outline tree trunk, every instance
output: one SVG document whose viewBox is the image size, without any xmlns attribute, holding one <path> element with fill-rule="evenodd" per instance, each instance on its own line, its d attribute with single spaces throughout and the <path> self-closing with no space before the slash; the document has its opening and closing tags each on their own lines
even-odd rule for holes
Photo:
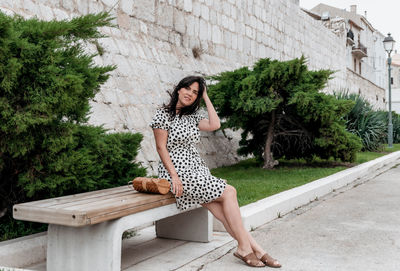
<svg viewBox="0 0 400 271">
<path fill-rule="evenodd" d="M 273 155 L 271 151 L 272 142 L 273 142 L 275 124 L 276 118 L 276 113 L 274 109 L 271 113 L 271 120 L 268 128 L 266 141 L 264 151 L 264 163 L 263 168 L 267 169 L 271 169 L 276 165 L 278 165 L 278 161 L 273 159 Z"/>
</svg>

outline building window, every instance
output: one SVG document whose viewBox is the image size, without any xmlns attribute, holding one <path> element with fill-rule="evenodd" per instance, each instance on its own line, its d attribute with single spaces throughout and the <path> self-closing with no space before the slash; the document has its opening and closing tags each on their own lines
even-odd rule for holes
<svg viewBox="0 0 400 271">
<path fill-rule="evenodd" d="M 356 72 L 356 59 L 354 57 L 354 72 Z"/>
<path fill-rule="evenodd" d="M 376 95 L 376 101 L 378 101 L 378 95 Z"/>
<path fill-rule="evenodd" d="M 391 85 L 393 85 L 393 77 L 391 77 Z"/>
<path fill-rule="evenodd" d="M 359 64 L 359 73 L 361 76 L 361 61 Z"/>
<path fill-rule="evenodd" d="M 359 95 L 361 95 L 361 89 L 359 89 L 358 92 Z"/>
</svg>

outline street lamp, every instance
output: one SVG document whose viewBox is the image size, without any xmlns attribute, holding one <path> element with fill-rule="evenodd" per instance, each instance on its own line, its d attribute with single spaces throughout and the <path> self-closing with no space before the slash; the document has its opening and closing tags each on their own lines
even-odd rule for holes
<svg viewBox="0 0 400 271">
<path fill-rule="evenodd" d="M 388 97 L 389 101 L 388 128 L 388 147 L 391 148 L 393 147 L 393 128 L 392 119 L 391 98 L 391 52 L 393 51 L 394 47 L 395 41 L 389 32 L 387 38 L 386 36 L 383 42 L 385 51 L 388 53 L 388 66 L 389 82 Z"/>
</svg>

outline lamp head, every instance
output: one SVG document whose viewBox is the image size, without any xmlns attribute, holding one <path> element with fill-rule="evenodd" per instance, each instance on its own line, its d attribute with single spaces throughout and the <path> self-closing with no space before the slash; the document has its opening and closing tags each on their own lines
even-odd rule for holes
<svg viewBox="0 0 400 271">
<path fill-rule="evenodd" d="M 388 33 L 388 36 L 384 38 L 384 41 L 383 42 L 385 51 L 390 55 L 390 54 L 393 50 L 395 42 L 395 41 L 391 35 L 392 34 Z"/>
</svg>

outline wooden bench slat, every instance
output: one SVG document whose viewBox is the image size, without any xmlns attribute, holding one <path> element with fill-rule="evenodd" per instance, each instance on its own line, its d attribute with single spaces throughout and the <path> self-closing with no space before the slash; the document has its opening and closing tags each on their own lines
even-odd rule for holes
<svg viewBox="0 0 400 271">
<path fill-rule="evenodd" d="M 100 203 L 108 199 L 121 199 L 127 196 L 130 197 L 134 196 L 136 197 L 141 196 L 139 195 L 143 193 L 138 193 L 137 191 L 131 190 L 129 191 L 122 191 L 116 194 L 112 193 L 113 194 L 100 195 L 96 197 L 84 198 L 76 200 L 71 201 L 67 201 L 61 202 L 57 204 L 52 205 L 48 204 L 47 208 L 53 208 L 66 209 L 70 207 L 88 204 L 91 203 Z"/>
<path fill-rule="evenodd" d="M 172 197 L 169 194 L 165 195 L 155 195 L 140 193 L 132 193 L 127 195 L 116 198 L 104 198 L 106 199 L 101 198 L 96 201 L 91 201 L 73 204 L 64 206 L 62 206 L 62 210 L 77 210 L 82 211 L 86 213 L 97 210 L 101 211 L 105 209 L 106 210 L 114 206 L 122 208 L 127 205 L 141 205 L 150 202 L 162 199 Z"/>
<path fill-rule="evenodd" d="M 48 199 L 31 202 L 27 202 L 26 204 L 33 205 L 31 206 L 45 207 L 58 204 L 61 204 L 65 202 L 69 202 L 73 200 L 79 200 L 83 198 L 91 198 L 109 194 L 116 194 L 127 191 L 133 191 L 133 189 L 129 188 L 126 184 L 126 186 L 117 187 L 94 191 L 87 192 L 55 198 L 50 198 Z M 25 204 L 26 203 L 21 203 L 21 204 Z"/>
<path fill-rule="evenodd" d="M 120 210 L 137 206 L 148 206 L 148 209 L 153 208 L 151 207 L 154 202 L 158 202 L 163 200 L 172 199 L 175 203 L 175 198 L 172 193 L 165 195 L 148 195 L 146 194 L 139 198 L 135 197 L 127 198 L 124 202 L 108 201 L 98 206 L 92 205 L 92 204 L 84 206 L 83 205 L 83 209 L 89 218 L 103 214 L 111 213 Z"/>
<path fill-rule="evenodd" d="M 91 224 L 95 224 L 124 216 L 136 213 L 150 209 L 158 207 L 175 203 L 175 198 L 169 198 L 167 199 L 161 200 L 149 203 L 149 204 L 137 206 L 132 207 L 116 211 L 111 213 L 103 214 L 96 216 L 90 218 Z"/>
<path fill-rule="evenodd" d="M 35 222 L 54 224 L 70 226 L 82 226 L 90 224 L 90 220 L 88 221 L 86 214 L 82 213 L 62 210 L 57 210 L 57 212 L 48 212 L 42 208 L 33 206 L 19 205 L 14 205 L 13 217 L 16 219 Z"/>
</svg>

